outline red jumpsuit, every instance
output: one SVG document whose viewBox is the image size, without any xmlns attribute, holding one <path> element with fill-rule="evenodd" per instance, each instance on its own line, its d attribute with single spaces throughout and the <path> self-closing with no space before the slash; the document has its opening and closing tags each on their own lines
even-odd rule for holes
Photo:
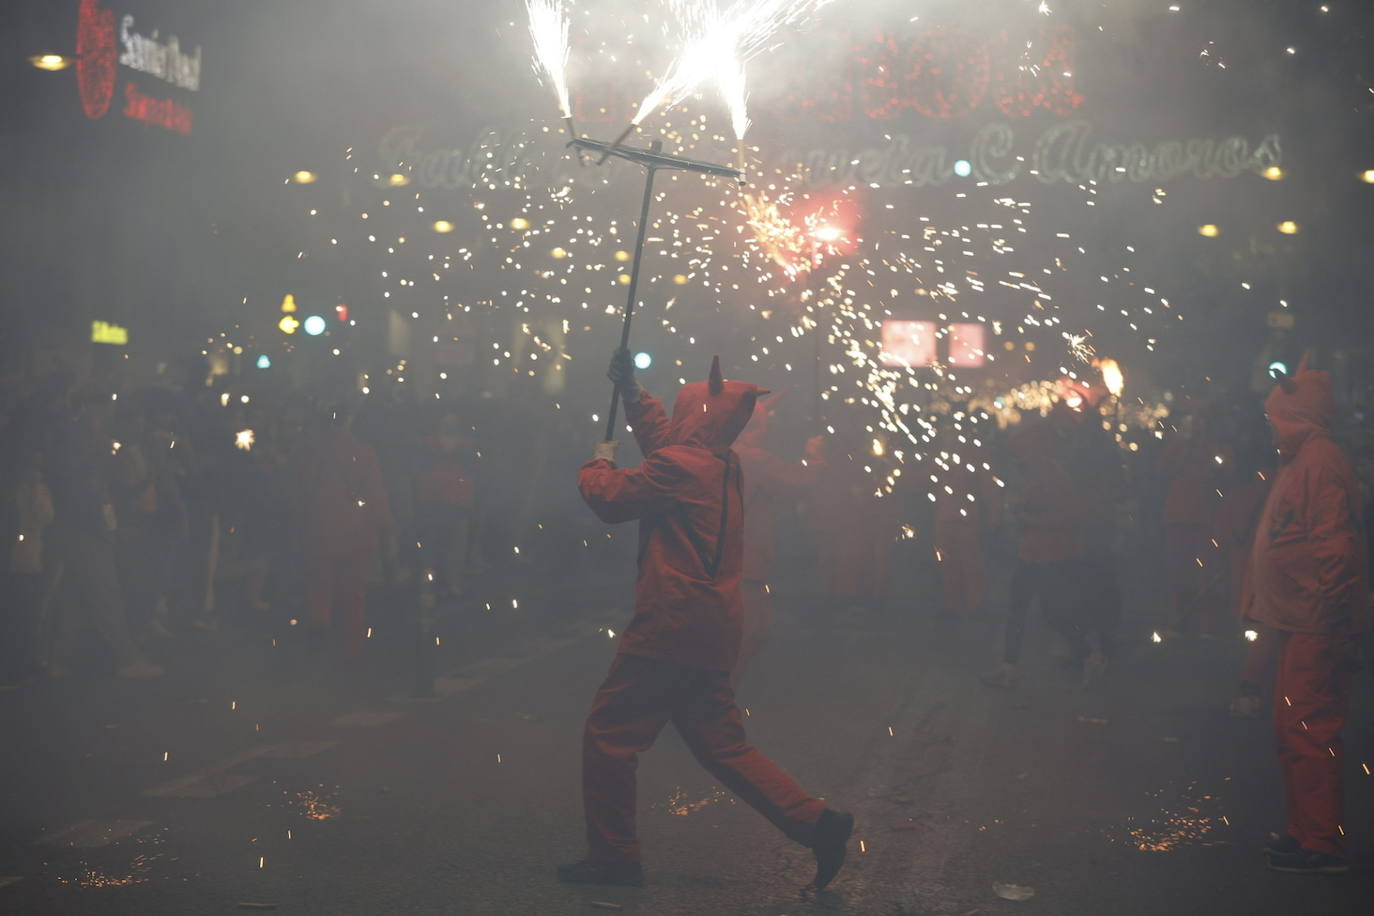
<svg viewBox="0 0 1374 916">
<path fill-rule="evenodd" d="M 759 391 L 753 384 L 721 380 L 714 366 L 712 382 L 686 384 L 679 393 L 670 422 L 658 401 L 646 394 L 627 406 L 627 416 L 646 459 L 637 468 L 620 468 L 601 458 L 584 465 L 579 476 L 580 493 L 598 517 L 609 524 L 639 519 L 639 570 L 634 617 L 621 638 L 616 657 L 586 719 L 583 744 L 583 794 L 591 862 L 639 862 L 635 804 L 637 755 L 649 747 L 670 719 L 695 757 L 713 776 L 795 841 L 810 846 L 824 805 L 747 742 L 730 681 L 739 651 L 743 610 L 740 588 L 743 564 L 743 490 L 739 460 L 730 446 L 748 421 Z"/>
<path fill-rule="evenodd" d="M 741 647 L 734 677 L 737 684 L 750 660 L 757 654 L 773 629 L 770 580 L 774 556 L 776 515 L 780 501 L 815 483 L 822 462 L 818 455 L 809 454 L 805 462 L 786 462 L 764 447 L 769 417 L 767 405 L 761 404 L 735 446 L 744 474 L 744 558 L 742 588 L 744 607 Z"/>
<path fill-rule="evenodd" d="M 378 551 L 381 533 L 395 528 L 374 448 L 356 439 L 347 428 L 340 426 L 323 431 L 294 456 L 294 493 L 301 530 L 307 608 L 311 623 L 322 628 L 331 628 L 346 660 L 356 659 L 362 652 L 365 635 L 365 592 L 367 577 Z"/>
<path fill-rule="evenodd" d="M 1342 742 L 1340 733 L 1347 717 L 1355 659 L 1354 636 L 1369 629 L 1367 546 L 1359 515 L 1358 484 L 1349 463 L 1330 435 L 1335 412 L 1329 373 L 1303 370 L 1270 395 L 1265 407 L 1279 447 L 1281 463 L 1262 512 L 1254 540 L 1246 616 L 1280 632 L 1279 669 L 1275 687 L 1274 724 L 1287 801 L 1288 831 L 1305 850 L 1340 857 L 1347 855 L 1343 824 Z"/>
</svg>

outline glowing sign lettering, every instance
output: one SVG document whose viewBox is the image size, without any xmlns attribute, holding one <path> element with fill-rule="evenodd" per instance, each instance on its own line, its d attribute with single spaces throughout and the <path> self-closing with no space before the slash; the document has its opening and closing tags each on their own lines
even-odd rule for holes
<svg viewBox="0 0 1374 916">
<path fill-rule="evenodd" d="M 144 36 L 133 29 L 135 18 L 129 14 L 122 16 L 119 39 L 123 50 L 119 56 L 119 63 L 136 71 L 160 78 L 178 87 L 192 91 L 198 91 L 200 84 L 202 50 L 198 45 L 192 55 L 182 52 L 177 36 L 171 34 L 164 43 L 158 40 L 158 30 L 154 30 L 151 36 Z"/>
<path fill-rule="evenodd" d="M 191 110 L 170 99 L 160 99 L 143 94 L 133 82 L 125 85 L 126 103 L 122 113 L 127 117 L 183 134 L 191 134 L 193 117 Z"/>
<path fill-rule="evenodd" d="M 95 319 L 92 323 L 91 340 L 95 343 L 124 346 L 128 344 L 128 330 L 118 325 Z"/>
</svg>

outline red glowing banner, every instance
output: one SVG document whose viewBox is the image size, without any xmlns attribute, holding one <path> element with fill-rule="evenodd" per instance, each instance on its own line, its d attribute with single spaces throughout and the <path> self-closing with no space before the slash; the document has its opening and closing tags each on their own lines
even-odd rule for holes
<svg viewBox="0 0 1374 916">
<path fill-rule="evenodd" d="M 809 74 L 791 94 L 776 102 L 763 104 L 772 119 L 787 122 L 847 122 L 863 119 L 886 121 L 914 114 L 937 120 L 959 119 L 989 105 L 1011 118 L 1025 118 L 1041 111 L 1064 117 L 1079 109 L 1086 101 L 1076 88 L 1076 34 L 1071 26 L 1043 26 L 1028 41 L 1003 30 L 987 37 L 958 27 L 930 27 L 909 35 L 877 30 L 861 38 L 842 37 L 832 44 L 832 51 L 797 71 Z M 576 95 L 573 112 L 579 123 L 619 123 L 631 101 L 627 98 L 615 99 L 611 93 L 625 94 L 626 86 L 604 86 Z"/>
<path fill-rule="evenodd" d="M 895 368 L 927 367 L 934 363 L 936 356 L 936 324 L 931 321 L 909 320 L 886 320 L 882 323 L 881 340 L 881 361 L 884 366 Z"/>
</svg>

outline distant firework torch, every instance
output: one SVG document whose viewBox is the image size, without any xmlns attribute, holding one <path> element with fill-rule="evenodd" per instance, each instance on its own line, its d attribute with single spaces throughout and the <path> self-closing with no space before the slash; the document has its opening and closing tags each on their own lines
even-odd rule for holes
<svg viewBox="0 0 1374 916">
<path fill-rule="evenodd" d="M 632 262 L 626 305 L 624 312 L 620 348 L 628 349 L 650 211 L 653 199 L 653 187 L 656 174 L 658 170 L 672 170 L 693 172 L 741 181 L 743 177 L 739 170 L 725 166 L 664 154 L 661 141 L 654 141 L 648 149 L 626 147 L 617 143 L 610 144 L 585 138 L 575 138 L 568 144 L 580 152 L 585 151 L 602 154 L 600 162 L 612 156 L 642 165 L 646 170 L 645 187 Z M 604 438 L 608 442 L 613 439 L 620 398 L 620 390 L 617 384 L 613 389 Z"/>
</svg>

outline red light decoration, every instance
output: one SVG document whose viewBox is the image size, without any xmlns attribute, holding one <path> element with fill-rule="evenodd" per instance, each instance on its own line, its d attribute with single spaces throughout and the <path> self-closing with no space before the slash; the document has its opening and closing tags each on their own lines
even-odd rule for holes
<svg viewBox="0 0 1374 916">
<path fill-rule="evenodd" d="M 951 325 L 948 337 L 949 355 L 948 359 L 950 367 L 971 368 L 982 368 L 986 362 L 986 329 L 982 323 L 956 323 Z"/>
<path fill-rule="evenodd" d="M 116 79 L 117 59 L 116 40 L 113 11 L 101 9 L 98 0 L 81 0 L 78 12 L 76 47 L 77 58 L 76 69 L 77 84 L 85 115 L 91 119 L 103 118 L 108 112 L 113 96 Z"/>
<path fill-rule="evenodd" d="M 189 135 L 192 131 L 193 118 L 191 110 L 170 99 L 159 99 L 142 93 L 134 83 L 130 82 L 125 87 L 126 103 L 122 113 L 127 117 L 183 134 Z"/>
<path fill-rule="evenodd" d="M 934 363 L 936 356 L 936 324 L 932 321 L 910 320 L 885 320 L 882 324 L 880 357 L 883 365 L 892 368 L 905 368 L 928 367 Z"/>
<path fill-rule="evenodd" d="M 1085 102 L 1076 85 L 1076 34 L 1073 27 L 1042 24 L 1032 33 L 1013 34 L 1006 29 L 987 36 L 957 27 L 932 26 L 910 33 L 879 30 L 851 39 L 842 25 L 835 30 L 838 38 L 821 49 L 809 49 L 808 70 L 817 76 L 805 79 L 773 107 L 770 117 L 785 122 L 850 122 L 862 119 L 890 121 L 912 113 L 936 120 L 958 119 L 991 105 L 1010 118 L 1023 118 L 1045 111 L 1064 118 Z M 578 122 L 609 123 L 634 102 L 624 97 L 625 87 L 609 85 L 575 95 L 574 108 Z"/>
<path fill-rule="evenodd" d="M 337 320 L 342 323 L 347 323 L 349 320 L 349 307 L 345 304 L 338 304 L 335 308 L 336 316 Z"/>
</svg>

